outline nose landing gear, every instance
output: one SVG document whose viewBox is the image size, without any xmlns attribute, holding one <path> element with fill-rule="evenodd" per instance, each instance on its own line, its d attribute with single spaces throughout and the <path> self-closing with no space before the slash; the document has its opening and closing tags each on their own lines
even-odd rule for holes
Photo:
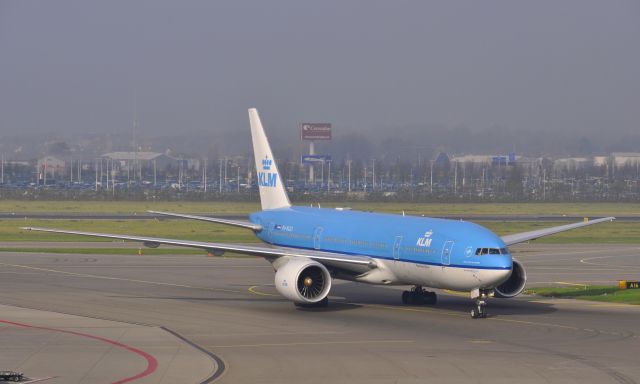
<svg viewBox="0 0 640 384">
<path fill-rule="evenodd" d="M 416 305 L 432 305 L 436 304 L 437 300 L 437 296 L 435 292 L 426 291 L 420 286 L 416 286 L 410 291 L 403 291 L 402 296 L 402 300 L 403 304 Z"/>
<path fill-rule="evenodd" d="M 471 309 L 470 314 L 473 319 L 483 318 L 487 318 L 486 305 L 486 301 L 484 300 L 493 295 L 493 290 L 481 289 L 476 289 L 471 292 L 471 298 L 475 300 L 475 307 Z"/>
<path fill-rule="evenodd" d="M 472 308 L 470 312 L 473 319 L 482 318 L 486 318 L 487 315 L 485 307 L 486 307 L 486 303 L 485 301 L 481 299 L 477 299 L 476 302 L 476 307 Z"/>
</svg>

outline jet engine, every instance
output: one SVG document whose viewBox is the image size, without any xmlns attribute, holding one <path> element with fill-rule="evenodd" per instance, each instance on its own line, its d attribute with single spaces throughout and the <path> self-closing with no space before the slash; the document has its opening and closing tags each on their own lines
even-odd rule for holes
<svg viewBox="0 0 640 384">
<path fill-rule="evenodd" d="M 519 261 L 513 260 L 512 272 L 509 278 L 501 284 L 495 288 L 495 297 L 502 298 L 511 298 L 516 296 L 522 292 L 525 286 L 526 282 L 526 274 L 525 270 L 523 266 Z"/>
<path fill-rule="evenodd" d="M 319 303 L 327 297 L 331 287 L 331 277 L 329 271 L 321 264 L 313 260 L 304 258 L 291 258 L 285 264 L 278 267 L 275 276 L 275 286 L 278 292 L 288 299 L 297 304 L 308 305 Z"/>
</svg>

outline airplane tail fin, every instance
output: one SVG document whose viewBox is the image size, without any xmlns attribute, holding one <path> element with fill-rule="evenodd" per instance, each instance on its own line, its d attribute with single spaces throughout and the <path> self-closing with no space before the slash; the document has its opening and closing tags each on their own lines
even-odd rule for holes
<svg viewBox="0 0 640 384">
<path fill-rule="evenodd" d="M 250 122 L 252 139 L 258 179 L 259 190 L 262 209 L 265 210 L 290 207 L 291 205 L 275 161 L 267 138 L 264 131 L 258 112 L 254 107 L 248 110 Z"/>
</svg>

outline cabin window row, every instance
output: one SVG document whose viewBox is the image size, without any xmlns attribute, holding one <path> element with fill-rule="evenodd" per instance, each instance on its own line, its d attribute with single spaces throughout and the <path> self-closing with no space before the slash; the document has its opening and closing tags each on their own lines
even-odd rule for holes
<svg viewBox="0 0 640 384">
<path fill-rule="evenodd" d="M 403 247 L 403 252 L 423 253 L 430 254 L 434 253 L 434 251 L 430 249 L 425 248 L 411 247 Z"/>
<path fill-rule="evenodd" d="M 287 232 L 278 231 L 271 233 L 275 236 L 285 237 L 303 239 L 310 239 L 313 238 L 309 235 L 296 233 L 292 232 Z"/>
<path fill-rule="evenodd" d="M 369 247 L 370 245 L 368 241 L 364 240 L 345 239 L 326 236 L 323 240 L 327 242 L 347 244 L 352 246 Z"/>
<path fill-rule="evenodd" d="M 505 254 L 509 254 L 507 248 L 477 248 L 475 254 L 478 255 L 485 255 L 489 254 L 492 255 Z"/>
</svg>

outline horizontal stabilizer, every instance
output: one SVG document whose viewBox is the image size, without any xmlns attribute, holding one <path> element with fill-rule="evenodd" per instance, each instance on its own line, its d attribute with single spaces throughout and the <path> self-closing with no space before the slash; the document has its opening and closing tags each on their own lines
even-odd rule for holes
<svg viewBox="0 0 640 384">
<path fill-rule="evenodd" d="M 149 210 L 148 213 L 180 218 L 183 218 L 197 220 L 210 222 L 245 228 L 258 232 L 262 230 L 262 226 L 258 224 L 253 223 L 246 221 L 240 221 L 218 218 L 185 214 L 157 211 Z"/>
</svg>

